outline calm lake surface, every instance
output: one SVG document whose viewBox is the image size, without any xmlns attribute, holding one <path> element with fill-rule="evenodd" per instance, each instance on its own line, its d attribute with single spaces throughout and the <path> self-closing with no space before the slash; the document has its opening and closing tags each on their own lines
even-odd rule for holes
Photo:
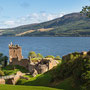
<svg viewBox="0 0 90 90">
<path fill-rule="evenodd" d="M 62 57 L 62 56 L 67 54 L 70 53 L 77 51 L 79 52 L 84 51 L 89 51 L 90 49 L 90 37 L 0 37 L 0 52 L 1 52 L 5 55 L 9 56 L 9 53 L 8 44 L 10 44 L 10 42 L 13 42 L 13 44 L 19 44 L 22 48 L 22 53 L 25 59 L 26 58 L 27 58 L 29 51 L 35 51 L 36 53 L 40 53 L 44 55 L 44 56 L 49 55 L 54 55 L 54 56 L 58 55 Z"/>
</svg>

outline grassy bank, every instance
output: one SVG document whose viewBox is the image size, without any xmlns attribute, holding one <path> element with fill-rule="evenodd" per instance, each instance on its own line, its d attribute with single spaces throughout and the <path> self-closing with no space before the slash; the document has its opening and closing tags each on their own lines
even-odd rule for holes
<svg viewBox="0 0 90 90">
<path fill-rule="evenodd" d="M 9 65 L 7 66 L 2 68 L 2 72 L 3 71 L 5 75 L 10 75 L 14 74 L 18 71 L 20 71 L 24 73 L 28 72 L 29 71 L 24 68 L 24 67 L 16 65 Z"/>
<path fill-rule="evenodd" d="M 59 89 L 47 87 L 35 86 L 21 86 L 15 85 L 17 86 L 11 85 L 0 85 L 0 90 L 62 90 L 64 89 Z"/>
<path fill-rule="evenodd" d="M 56 82 L 52 82 L 52 74 L 49 72 L 46 73 L 41 75 L 37 75 L 36 77 L 25 76 L 30 78 L 30 80 L 20 79 L 17 84 L 21 85 L 30 86 L 46 86 L 55 88 L 59 89 L 68 90 L 80 90 L 80 88 L 78 86 L 76 87 L 73 86 L 73 78 L 71 77 L 67 78 L 67 79 Z"/>
</svg>

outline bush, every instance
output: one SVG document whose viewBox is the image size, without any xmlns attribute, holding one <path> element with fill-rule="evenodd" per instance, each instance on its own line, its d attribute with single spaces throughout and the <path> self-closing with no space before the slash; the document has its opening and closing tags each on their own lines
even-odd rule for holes
<svg viewBox="0 0 90 90">
<path fill-rule="evenodd" d="M 8 57 L 7 56 L 3 56 L 2 52 L 1 54 L 0 52 L 0 63 L 3 67 L 7 66 Z"/>
<path fill-rule="evenodd" d="M 4 72 L 0 70 L 0 76 L 4 76 Z"/>
<path fill-rule="evenodd" d="M 74 82 L 77 86 L 78 83 L 81 87 L 84 86 L 83 88 L 87 88 L 86 89 L 86 90 L 88 90 L 87 87 L 88 89 L 90 84 L 90 56 L 89 55 L 85 56 L 81 55 L 77 53 L 78 54 L 74 53 L 71 53 L 73 54 L 69 54 L 63 57 L 64 59 L 60 66 L 55 69 L 54 73 L 56 73 L 54 76 L 52 73 L 52 77 L 53 75 L 54 80 L 58 80 L 59 79 L 60 80 L 65 79 L 71 76 L 73 77 L 74 81 Z"/>
<path fill-rule="evenodd" d="M 37 58 L 43 58 L 43 54 L 42 56 L 39 52 L 37 55 Z"/>
<path fill-rule="evenodd" d="M 37 57 L 37 54 L 33 51 L 29 52 L 29 53 L 28 57 L 35 58 Z"/>
<path fill-rule="evenodd" d="M 55 57 L 53 55 L 49 55 L 44 58 L 50 58 L 54 59 Z"/>
<path fill-rule="evenodd" d="M 10 75 L 14 74 L 18 71 L 21 71 L 23 73 L 27 73 L 29 71 L 27 70 L 23 67 L 18 65 L 9 65 L 7 66 L 2 68 L 2 70 L 5 74 L 6 75 Z"/>
<path fill-rule="evenodd" d="M 60 56 L 56 56 L 55 59 L 57 60 L 61 60 Z"/>
<path fill-rule="evenodd" d="M 0 53 L 0 57 L 4 56 L 2 55 L 4 54 Z"/>
</svg>

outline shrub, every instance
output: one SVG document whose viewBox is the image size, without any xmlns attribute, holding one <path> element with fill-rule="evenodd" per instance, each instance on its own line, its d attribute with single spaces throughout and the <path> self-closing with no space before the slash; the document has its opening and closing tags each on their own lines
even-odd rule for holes
<svg viewBox="0 0 90 90">
<path fill-rule="evenodd" d="M 78 54 L 74 53 L 73 54 L 69 54 L 62 58 L 64 58 L 63 63 L 61 63 L 61 65 L 55 69 L 54 73 L 56 73 L 54 76 L 52 73 L 52 75 L 54 79 L 54 80 L 58 80 L 59 79 L 60 80 L 65 79 L 71 76 L 73 77 L 74 81 L 74 82 L 77 86 L 77 82 L 81 87 L 84 86 L 83 88 L 87 88 L 86 89 L 86 90 L 88 90 L 87 87 L 88 89 L 90 84 L 90 56 L 89 55 L 85 56 L 83 56 L 77 53 Z"/>
<path fill-rule="evenodd" d="M 4 54 L 0 53 L 0 57 L 4 56 L 2 55 Z"/>
<path fill-rule="evenodd" d="M 53 55 L 49 55 L 44 58 L 50 58 L 54 59 L 55 57 Z"/>
<path fill-rule="evenodd" d="M 29 52 L 29 53 L 28 57 L 35 58 L 37 57 L 37 54 L 33 51 Z"/>
<path fill-rule="evenodd" d="M 21 71 L 23 73 L 27 73 L 29 71 L 27 70 L 23 67 L 18 65 L 9 65 L 7 66 L 2 68 L 2 70 L 5 74 L 6 75 L 10 75 L 14 74 L 18 71 Z"/>
<path fill-rule="evenodd" d="M 56 56 L 55 59 L 57 60 L 61 60 L 60 56 Z"/>
<path fill-rule="evenodd" d="M 43 58 L 43 54 L 42 56 L 39 52 L 37 55 L 37 58 Z"/>
<path fill-rule="evenodd" d="M 0 70 L 0 76 L 3 76 L 4 74 L 4 72 Z"/>
<path fill-rule="evenodd" d="M 0 63 L 3 67 L 7 66 L 8 57 L 7 56 L 3 56 L 2 52 L 1 54 L 0 52 Z"/>
</svg>

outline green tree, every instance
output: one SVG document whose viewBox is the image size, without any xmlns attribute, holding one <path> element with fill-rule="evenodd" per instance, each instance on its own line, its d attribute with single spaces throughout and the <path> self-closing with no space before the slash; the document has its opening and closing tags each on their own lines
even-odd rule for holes
<svg viewBox="0 0 90 90">
<path fill-rule="evenodd" d="M 8 57 L 7 56 L 3 56 L 2 52 L 1 54 L 0 52 L 0 64 L 5 67 L 6 66 L 7 66 Z"/>
<path fill-rule="evenodd" d="M 60 56 L 56 56 L 55 59 L 60 60 L 61 60 Z"/>
<path fill-rule="evenodd" d="M 57 73 L 55 74 L 56 75 L 52 74 L 53 79 L 56 80 L 60 80 L 65 79 L 72 76 L 73 78 L 73 82 L 76 86 L 77 84 L 80 85 L 81 88 L 84 88 L 80 90 L 90 90 L 90 55 L 86 54 L 88 55 L 85 56 L 80 53 L 75 53 L 77 52 L 70 54 L 69 54 L 65 56 L 64 55 L 63 61 L 65 62 L 61 63 L 58 67 L 57 66 L 53 73 Z"/>
<path fill-rule="evenodd" d="M 8 58 L 9 57 L 5 56 L 3 57 L 4 63 L 4 67 L 6 67 L 7 66 Z"/>
<path fill-rule="evenodd" d="M 4 54 L 0 53 L 0 57 L 4 56 L 2 55 Z"/>
<path fill-rule="evenodd" d="M 56 58 L 52 55 L 49 55 L 44 58 L 54 58 L 52 59 Z"/>
<path fill-rule="evenodd" d="M 0 70 L 0 76 L 3 76 L 4 74 L 4 72 Z"/>
<path fill-rule="evenodd" d="M 1 52 L 0 54 L 0 64 L 2 64 L 3 58 L 3 54 Z"/>
<path fill-rule="evenodd" d="M 37 55 L 37 58 L 43 58 L 43 54 L 42 56 L 39 52 Z"/>
<path fill-rule="evenodd" d="M 82 13 L 89 17 L 90 19 L 90 6 L 87 6 L 83 7 L 83 8 L 81 12 Z"/>
<path fill-rule="evenodd" d="M 29 52 L 29 53 L 28 57 L 35 58 L 37 57 L 37 54 L 33 51 Z"/>
</svg>

